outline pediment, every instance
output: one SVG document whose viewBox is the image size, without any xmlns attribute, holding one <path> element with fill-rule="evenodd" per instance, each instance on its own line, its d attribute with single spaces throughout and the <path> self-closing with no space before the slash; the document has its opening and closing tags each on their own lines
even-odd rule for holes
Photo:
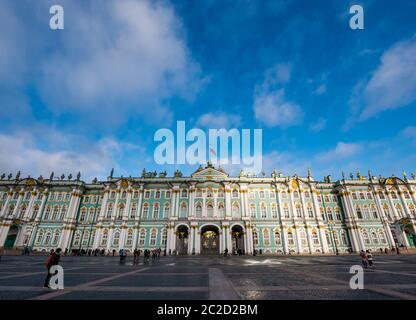
<svg viewBox="0 0 416 320">
<path fill-rule="evenodd" d="M 223 171 L 220 169 L 215 168 L 212 166 L 208 166 L 205 168 L 200 168 L 191 175 L 192 178 L 207 179 L 209 180 L 214 179 L 224 179 L 228 177 L 228 174 Z"/>
</svg>

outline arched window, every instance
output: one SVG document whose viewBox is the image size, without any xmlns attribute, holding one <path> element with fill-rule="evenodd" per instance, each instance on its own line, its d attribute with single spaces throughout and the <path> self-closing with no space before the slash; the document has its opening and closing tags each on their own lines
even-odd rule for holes
<svg viewBox="0 0 416 320">
<path fill-rule="evenodd" d="M 288 243 L 289 245 L 293 245 L 294 243 L 294 239 L 293 234 L 290 230 L 288 233 Z"/>
<path fill-rule="evenodd" d="M 335 215 L 337 220 L 340 221 L 341 219 L 340 209 L 337 207 L 335 209 Z"/>
<path fill-rule="evenodd" d="M 166 246 L 167 236 L 167 231 L 166 229 L 162 229 L 161 240 L 161 246 L 164 247 Z"/>
<path fill-rule="evenodd" d="M 131 246 L 133 242 L 133 231 L 132 229 L 128 229 L 126 241 L 126 246 Z"/>
<path fill-rule="evenodd" d="M 40 230 L 37 236 L 36 243 L 37 245 L 41 245 L 43 240 L 44 234 L 43 230 Z"/>
<path fill-rule="evenodd" d="M 260 191 L 259 194 L 260 199 L 264 199 L 265 197 L 265 192 L 264 191 Z"/>
<path fill-rule="evenodd" d="M 109 230 L 105 229 L 104 228 L 102 237 L 101 241 L 101 245 L 103 246 L 106 246 L 108 241 L 108 231 Z"/>
<path fill-rule="evenodd" d="M 202 207 L 200 203 L 197 203 L 196 205 L 195 212 L 196 210 L 196 215 L 197 217 L 201 217 L 202 215 Z"/>
<path fill-rule="evenodd" d="M 145 196 L 144 197 L 145 199 L 149 199 L 150 197 L 150 191 L 146 190 L 148 191 L 145 191 Z"/>
<path fill-rule="evenodd" d="M 146 231 L 145 229 L 141 229 L 140 232 L 139 240 L 139 244 L 142 248 L 145 245 Z"/>
<path fill-rule="evenodd" d="M 307 244 L 307 240 L 306 233 L 303 231 L 301 231 L 300 234 L 301 245 L 304 246 L 308 245 Z"/>
<path fill-rule="evenodd" d="M 265 205 L 263 203 L 261 206 L 261 216 L 262 218 L 266 218 L 267 216 L 267 209 Z"/>
<path fill-rule="evenodd" d="M 296 189 L 293 193 L 295 199 L 298 199 L 299 197 L 299 193 Z"/>
<path fill-rule="evenodd" d="M 314 217 L 313 212 L 312 206 L 310 204 L 307 208 L 308 213 L 308 217 L 311 218 L 313 218 Z"/>
<path fill-rule="evenodd" d="M 234 198 L 238 198 L 238 190 L 236 189 L 235 188 L 232 192 L 232 197 Z"/>
<path fill-rule="evenodd" d="M 320 241 L 319 243 L 319 238 L 317 233 L 316 230 L 313 230 L 312 233 L 312 238 L 313 242 L 315 245 L 319 245 Z"/>
<path fill-rule="evenodd" d="M 406 199 L 410 199 L 410 196 L 408 192 L 406 191 L 404 191 L 403 194 L 405 198 Z"/>
<path fill-rule="evenodd" d="M 367 205 L 364 205 L 363 210 L 363 216 L 365 219 L 369 219 L 370 218 L 369 213 L 369 209 Z"/>
<path fill-rule="evenodd" d="M 346 245 L 344 246 L 348 245 L 347 235 L 345 231 L 343 231 L 345 230 L 341 231 L 341 237 L 343 245 Z"/>
<path fill-rule="evenodd" d="M 392 218 L 391 217 L 389 208 L 387 204 L 384 204 L 383 209 L 383 211 L 385 215 L 389 221 L 392 221 Z"/>
<path fill-rule="evenodd" d="M 281 243 L 281 238 L 280 233 L 276 230 L 275 229 L 274 236 L 275 245 L 280 245 Z"/>
<path fill-rule="evenodd" d="M 87 221 L 88 222 L 93 222 L 94 218 L 94 208 L 92 207 L 90 207 L 88 216 Z"/>
<path fill-rule="evenodd" d="M 378 215 L 377 210 L 375 206 L 376 205 L 372 205 L 371 209 L 372 211 L 372 215 L 374 219 L 378 219 Z"/>
<path fill-rule="evenodd" d="M 152 246 L 156 245 L 157 230 L 156 229 L 152 229 L 150 239 L 150 245 Z"/>
<path fill-rule="evenodd" d="M 180 212 L 180 217 L 185 218 L 186 218 L 188 214 L 187 205 L 184 201 L 181 205 Z"/>
<path fill-rule="evenodd" d="M 266 246 L 270 246 L 270 234 L 269 229 L 263 229 L 263 237 L 264 245 Z"/>
<path fill-rule="evenodd" d="M 254 199 L 255 197 L 255 192 L 252 190 L 250 190 L 249 193 L 249 199 Z"/>
<path fill-rule="evenodd" d="M 50 243 L 51 237 L 51 233 L 49 232 L 47 232 L 45 236 L 45 241 L 44 243 L 47 247 Z"/>
<path fill-rule="evenodd" d="M 133 203 L 131 207 L 130 213 L 130 217 L 131 219 L 135 219 L 137 212 L 137 207 L 136 203 Z"/>
<path fill-rule="evenodd" d="M 213 217 L 213 205 L 210 203 L 208 203 L 207 206 L 207 216 L 209 217 Z"/>
<path fill-rule="evenodd" d="M 60 233 L 57 229 L 54 233 L 53 239 L 52 241 L 52 245 L 55 246 L 58 244 L 60 236 Z"/>
<path fill-rule="evenodd" d="M 220 217 L 223 217 L 224 215 L 224 205 L 221 201 L 218 205 L 218 209 Z"/>
<path fill-rule="evenodd" d="M 372 200 L 373 198 L 371 193 L 369 192 L 367 192 L 367 199 Z"/>
<path fill-rule="evenodd" d="M 153 207 L 153 219 L 158 219 L 159 215 L 159 204 L 157 203 L 155 203 Z"/>
<path fill-rule="evenodd" d="M 232 208 L 232 213 L 234 217 L 238 217 L 240 212 L 239 207 L 240 206 L 236 203 L 235 202 Z"/>
<path fill-rule="evenodd" d="M 305 198 L 309 199 L 310 197 L 310 192 L 308 191 L 306 191 L 304 192 Z"/>
<path fill-rule="evenodd" d="M 134 199 L 137 199 L 139 195 L 139 192 L 138 191 L 134 191 L 133 196 Z"/>
<path fill-rule="evenodd" d="M 183 189 L 181 193 L 181 197 L 183 198 L 187 198 L 188 194 L 187 190 L 185 189 Z"/>
<path fill-rule="evenodd" d="M 148 218 L 149 207 L 147 203 L 146 202 L 143 206 L 143 210 L 142 217 L 146 219 L 147 218 Z"/>
<path fill-rule="evenodd" d="M 329 221 L 333 221 L 332 209 L 331 208 L 327 208 L 327 213 L 328 219 Z"/>
<path fill-rule="evenodd" d="M 224 195 L 224 190 L 222 189 L 220 189 L 218 193 L 218 197 L 222 197 L 223 199 Z"/>
<path fill-rule="evenodd" d="M 413 205 L 409 205 L 409 210 L 412 216 L 413 215 L 415 218 L 416 216 L 416 211 L 414 206 Z"/>
<path fill-rule="evenodd" d="M 353 200 L 357 200 L 357 195 L 354 191 L 352 194 L 352 196 Z"/>
<path fill-rule="evenodd" d="M 257 231 L 253 230 L 253 242 L 255 246 L 258 246 L 259 242 L 258 239 L 258 235 Z"/>
<path fill-rule="evenodd" d="M 57 206 L 54 206 L 52 218 L 52 220 L 57 220 L 59 212 L 59 206 L 55 205 Z"/>
<path fill-rule="evenodd" d="M 287 205 L 286 203 L 283 209 L 285 217 L 286 218 L 290 218 L 290 215 L 289 210 L 287 206 Z"/>
<path fill-rule="evenodd" d="M 125 205 L 123 203 L 119 205 L 118 214 L 118 219 L 121 220 L 123 216 L 124 212 Z"/>
<path fill-rule="evenodd" d="M 26 211 L 27 207 L 24 203 L 23 205 L 21 205 L 19 214 L 19 218 L 23 219 Z"/>
<path fill-rule="evenodd" d="M 169 190 L 165 192 L 165 195 L 166 199 L 170 199 L 171 195 L 171 190 L 170 192 Z"/>
<path fill-rule="evenodd" d="M 397 212 L 400 217 L 403 217 L 404 216 L 402 206 L 399 204 L 397 204 L 396 207 Z"/>
<path fill-rule="evenodd" d="M 277 208 L 275 204 L 274 204 L 271 206 L 272 218 L 276 219 L 278 217 Z"/>
<path fill-rule="evenodd" d="M 120 237 L 120 233 L 119 231 L 115 231 L 113 238 L 113 244 L 114 246 L 118 246 L 119 244 Z"/>
<path fill-rule="evenodd" d="M 63 205 L 61 209 L 60 219 L 62 222 L 65 218 L 67 211 L 67 206 L 65 205 Z"/>
<path fill-rule="evenodd" d="M 31 219 L 35 219 L 37 217 L 39 210 L 39 206 L 37 205 L 35 205 L 33 210 Z"/>
<path fill-rule="evenodd" d="M 365 200 L 365 196 L 363 192 L 360 192 L 359 195 L 361 200 Z"/>
<path fill-rule="evenodd" d="M 85 232 L 82 239 L 82 246 L 88 246 L 90 237 L 90 235 L 89 231 L 85 231 Z"/>
<path fill-rule="evenodd" d="M 360 219 L 362 219 L 363 218 L 361 210 L 362 209 L 358 206 L 357 205 L 356 210 L 357 218 Z"/>
<path fill-rule="evenodd" d="M 107 218 L 111 218 L 113 210 L 113 205 L 111 202 L 108 206 L 107 211 Z"/>
<path fill-rule="evenodd" d="M 282 191 L 282 198 L 285 199 L 287 198 L 287 192 L 286 191 Z"/>
<path fill-rule="evenodd" d="M 164 207 L 164 217 L 169 217 L 170 211 L 170 207 L 169 203 L 166 203 Z"/>
<path fill-rule="evenodd" d="M 251 218 L 256 218 L 256 208 L 254 204 L 253 204 L 251 205 L 250 206 L 250 214 Z"/>
<path fill-rule="evenodd" d="M 387 243 L 386 236 L 384 231 L 379 231 L 379 237 L 380 241 L 382 244 L 386 244 Z"/>
<path fill-rule="evenodd" d="M 362 234 L 365 244 L 370 244 L 370 241 L 368 233 L 367 233 L 365 230 Z"/>
<path fill-rule="evenodd" d="M 271 190 L 269 194 L 271 199 L 274 199 L 276 195 L 274 190 Z"/>
<path fill-rule="evenodd" d="M 212 198 L 213 196 L 213 194 L 212 189 L 208 189 L 207 194 L 207 198 Z"/>
<path fill-rule="evenodd" d="M 86 209 L 84 206 L 81 210 L 80 218 L 80 222 L 83 223 L 85 221 L 86 217 Z"/>
<path fill-rule="evenodd" d="M 45 220 L 49 220 L 49 218 L 51 211 L 51 207 L 48 205 L 46 209 L 44 218 Z"/>
<path fill-rule="evenodd" d="M 296 210 L 297 218 L 302 218 L 302 210 L 300 205 L 298 203 L 296 206 Z"/>
<path fill-rule="evenodd" d="M 159 190 L 157 190 L 155 194 L 155 199 L 160 199 L 160 196 L 161 194 Z"/>
<path fill-rule="evenodd" d="M 371 235 L 371 239 L 373 243 L 374 244 L 378 244 L 378 238 L 376 232 L 372 232 Z"/>
<path fill-rule="evenodd" d="M 116 195 L 115 191 L 112 191 L 110 194 L 110 199 L 115 199 L 115 193 Z"/>
<path fill-rule="evenodd" d="M 196 193 L 196 197 L 202 197 L 202 190 L 201 189 L 197 189 Z"/>
</svg>

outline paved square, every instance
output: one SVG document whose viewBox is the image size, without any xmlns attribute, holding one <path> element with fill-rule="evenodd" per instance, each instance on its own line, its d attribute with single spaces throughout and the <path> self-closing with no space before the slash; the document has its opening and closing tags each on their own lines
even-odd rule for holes
<svg viewBox="0 0 416 320">
<path fill-rule="evenodd" d="M 141 257 L 138 265 L 133 265 L 131 256 L 124 265 L 120 265 L 117 257 L 62 257 L 61 263 L 65 272 L 64 278 L 65 290 L 53 291 L 42 288 L 46 271 L 44 264 L 46 257 L 30 256 L 2 256 L 0 264 L 0 299 L 172 299 L 177 300 L 200 299 L 385 299 L 416 299 L 416 255 L 379 255 L 375 257 L 376 268 L 365 270 L 364 281 L 365 290 L 350 290 L 349 283 L 351 276 L 348 271 L 352 265 L 361 264 L 358 256 L 323 257 L 277 256 L 251 257 L 183 256 L 162 257 L 153 263 L 144 264 Z"/>
</svg>

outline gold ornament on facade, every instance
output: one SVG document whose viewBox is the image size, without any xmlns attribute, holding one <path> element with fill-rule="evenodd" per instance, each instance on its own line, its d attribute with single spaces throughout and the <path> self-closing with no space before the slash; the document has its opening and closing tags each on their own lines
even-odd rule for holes
<svg viewBox="0 0 416 320">
<path fill-rule="evenodd" d="M 122 179 L 120 183 L 121 188 L 125 189 L 126 188 L 129 186 L 129 183 L 127 179 Z"/>
</svg>

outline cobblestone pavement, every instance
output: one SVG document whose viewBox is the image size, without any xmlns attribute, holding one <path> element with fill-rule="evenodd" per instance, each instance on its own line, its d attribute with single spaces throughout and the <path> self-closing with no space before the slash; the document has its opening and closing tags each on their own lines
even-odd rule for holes
<svg viewBox="0 0 416 320">
<path fill-rule="evenodd" d="M 349 272 L 351 266 L 360 264 L 359 256 L 320 256 L 272 256 L 250 257 L 188 256 L 162 257 L 153 263 L 144 264 L 141 257 L 138 265 L 133 265 L 131 256 L 124 265 L 120 265 L 117 257 L 63 257 L 61 263 L 64 269 L 64 290 L 54 291 L 42 288 L 46 272 L 44 265 L 46 257 L 30 256 L 2 256 L 0 264 L 0 299 L 169 299 L 177 300 L 200 299 L 333 299 L 416 299 L 416 255 L 375 255 L 375 268 L 365 270 L 364 281 L 364 290 L 350 290 L 349 281 L 352 276 Z"/>
</svg>

